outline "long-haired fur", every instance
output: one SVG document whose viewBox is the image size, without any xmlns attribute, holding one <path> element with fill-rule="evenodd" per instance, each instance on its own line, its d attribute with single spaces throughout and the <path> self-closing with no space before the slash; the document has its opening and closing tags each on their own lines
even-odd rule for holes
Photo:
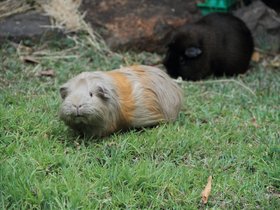
<svg viewBox="0 0 280 210">
<path fill-rule="evenodd" d="M 106 72 L 84 72 L 71 79 L 60 88 L 60 93 L 63 100 L 59 113 L 60 119 L 64 121 L 66 125 L 82 133 L 101 137 L 119 130 L 156 125 L 161 122 L 165 122 L 174 121 L 178 115 L 182 105 L 182 92 L 179 86 L 164 72 L 157 68 L 149 66 L 140 65 L 128 67 Z"/>
<path fill-rule="evenodd" d="M 225 75 L 230 76 L 246 72 L 248 68 L 254 46 L 253 39 L 250 31 L 242 20 L 230 14 L 214 13 L 201 18 L 198 22 L 184 26 L 177 31 L 175 31 L 171 40 L 168 45 L 168 49 L 165 58 L 163 62 L 170 76 L 176 78 L 180 76 L 185 80 L 196 80 L 203 79 L 210 75 L 220 76 Z"/>
</svg>

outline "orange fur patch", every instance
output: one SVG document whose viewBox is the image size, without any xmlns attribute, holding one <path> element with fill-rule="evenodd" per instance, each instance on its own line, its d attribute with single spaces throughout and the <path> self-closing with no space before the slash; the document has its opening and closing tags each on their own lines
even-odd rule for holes
<svg viewBox="0 0 280 210">
<path fill-rule="evenodd" d="M 141 82 L 144 86 L 145 87 L 151 87 L 149 88 L 145 88 L 143 92 L 143 98 L 145 98 L 144 104 L 143 105 L 154 115 L 157 120 L 164 120 L 164 117 L 161 110 L 159 105 L 158 104 L 156 93 L 154 91 L 148 81 L 150 75 L 147 75 L 147 74 L 146 70 L 142 70 L 141 66 L 134 65 L 136 66 L 131 66 L 131 69 L 141 78 Z"/>
<path fill-rule="evenodd" d="M 123 74 L 119 72 L 113 71 L 109 72 L 106 73 L 111 77 L 112 77 L 115 82 L 115 86 L 116 86 L 119 98 L 121 111 L 121 120 L 120 124 L 124 125 L 125 126 L 130 124 L 133 118 L 133 116 L 135 108 L 135 103 L 134 98 L 132 92 L 132 87 L 131 83 L 127 77 Z"/>
</svg>

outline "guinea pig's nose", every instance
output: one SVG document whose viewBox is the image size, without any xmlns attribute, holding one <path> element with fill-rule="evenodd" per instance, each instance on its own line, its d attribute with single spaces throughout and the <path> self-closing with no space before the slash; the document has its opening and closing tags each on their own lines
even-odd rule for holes
<svg viewBox="0 0 280 210">
<path fill-rule="evenodd" d="M 83 106 L 83 104 L 78 105 L 74 105 L 73 103 L 73 105 L 76 109 L 76 116 L 80 116 L 80 114 L 81 116 L 80 111 Z"/>
</svg>

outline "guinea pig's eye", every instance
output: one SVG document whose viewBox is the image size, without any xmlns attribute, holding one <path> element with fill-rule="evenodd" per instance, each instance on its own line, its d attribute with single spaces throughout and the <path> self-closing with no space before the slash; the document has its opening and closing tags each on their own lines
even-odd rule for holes
<svg viewBox="0 0 280 210">
<path fill-rule="evenodd" d="M 94 96 L 93 95 L 93 93 L 91 92 L 89 92 L 90 97 Z"/>
</svg>

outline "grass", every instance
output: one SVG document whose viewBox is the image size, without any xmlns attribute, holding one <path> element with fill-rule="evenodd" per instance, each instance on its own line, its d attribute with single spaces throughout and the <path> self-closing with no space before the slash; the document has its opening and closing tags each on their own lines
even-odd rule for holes
<svg viewBox="0 0 280 210">
<path fill-rule="evenodd" d="M 115 134 L 103 139 L 85 139 L 77 137 L 58 120 L 57 113 L 60 102 L 58 86 L 74 75 L 82 71 L 107 70 L 134 63 L 149 63 L 156 55 L 127 53 L 122 57 L 118 55 L 101 56 L 86 44 L 77 45 L 69 39 L 53 41 L 46 46 L 51 56 L 40 56 L 40 64 L 29 64 L 21 62 L 15 48 L 8 44 L 1 47 L 0 60 L 0 209 L 278 209 L 280 205 L 280 109 L 280 71 L 257 65 L 247 74 L 233 79 L 243 84 L 255 93 L 254 94 L 235 82 L 228 81 L 220 82 L 216 80 L 194 83 L 189 81 L 183 85 L 185 95 L 184 108 L 176 122 L 142 130 Z M 200 195 L 210 175 L 213 175 L 212 191 L 207 204 L 202 206 Z M 51 69 L 57 73 L 54 78 L 35 76 L 37 71 Z M 76 55 L 58 59 L 52 56 L 68 48 L 67 55 Z"/>
</svg>

